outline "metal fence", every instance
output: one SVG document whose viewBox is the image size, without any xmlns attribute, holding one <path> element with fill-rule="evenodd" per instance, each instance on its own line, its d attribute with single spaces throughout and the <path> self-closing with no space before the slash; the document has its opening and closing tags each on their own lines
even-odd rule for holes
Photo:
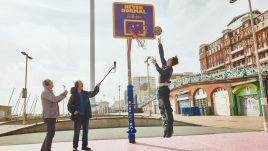
<svg viewBox="0 0 268 151">
<path fill-rule="evenodd" d="M 222 70 L 214 72 L 210 72 L 203 74 L 195 74 L 192 76 L 178 80 L 172 80 L 170 87 L 172 89 L 173 89 L 184 86 L 184 85 L 197 83 L 204 82 L 222 80 L 227 80 L 241 78 L 245 77 L 256 76 L 258 73 L 257 67 L 252 65 L 250 66 L 241 66 L 237 68 L 229 69 Z M 262 74 L 267 74 L 268 72 L 268 64 L 266 63 L 267 64 L 262 64 L 261 67 Z"/>
</svg>

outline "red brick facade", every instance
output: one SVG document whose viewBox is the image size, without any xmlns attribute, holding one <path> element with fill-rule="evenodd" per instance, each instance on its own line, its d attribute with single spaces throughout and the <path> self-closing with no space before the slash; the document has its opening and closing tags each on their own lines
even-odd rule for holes
<svg viewBox="0 0 268 151">
<path fill-rule="evenodd" d="M 201 71 L 203 73 L 225 69 L 239 67 L 239 66 L 256 65 L 256 59 L 251 29 L 250 21 L 246 14 L 241 17 L 241 23 L 242 22 L 241 26 L 235 29 L 227 29 L 223 31 L 223 36 L 213 42 L 209 44 L 204 44 L 200 46 L 199 52 L 199 56 Z M 258 47 L 259 57 L 261 63 L 268 62 L 268 11 L 267 11 L 254 18 L 254 27 L 256 31 Z"/>
<path fill-rule="evenodd" d="M 229 103 L 232 104 L 231 100 L 232 100 L 231 96 L 230 87 L 235 84 L 248 81 L 248 79 L 237 79 L 239 80 L 225 81 L 218 81 L 203 83 L 196 84 L 186 85 L 182 87 L 172 90 L 170 94 L 175 105 L 175 109 L 172 109 L 176 112 L 174 113 L 178 113 L 178 107 L 179 105 L 177 99 L 178 99 L 176 94 L 177 94 L 180 92 L 189 91 L 189 99 L 191 103 L 191 106 L 195 106 L 194 101 L 195 101 L 194 97 L 197 90 L 202 89 L 206 92 L 207 96 L 208 106 L 212 107 L 211 108 L 211 113 L 213 116 L 214 112 L 213 97 L 213 93 L 219 88 L 221 88 L 227 91 L 228 91 L 229 97 Z M 231 109 L 230 107 L 230 111 L 231 113 Z"/>
</svg>

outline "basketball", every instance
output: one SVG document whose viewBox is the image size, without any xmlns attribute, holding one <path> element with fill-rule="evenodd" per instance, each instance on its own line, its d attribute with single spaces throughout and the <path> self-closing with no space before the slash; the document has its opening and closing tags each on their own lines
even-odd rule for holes
<svg viewBox="0 0 268 151">
<path fill-rule="evenodd" d="M 161 35 L 162 31 L 162 28 L 158 26 L 157 26 L 155 27 L 154 27 L 153 31 L 154 35 L 158 36 Z"/>
</svg>

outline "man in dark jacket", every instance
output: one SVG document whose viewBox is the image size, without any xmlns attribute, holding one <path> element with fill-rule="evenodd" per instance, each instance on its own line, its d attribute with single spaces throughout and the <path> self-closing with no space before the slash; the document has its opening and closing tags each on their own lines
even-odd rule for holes
<svg viewBox="0 0 268 151">
<path fill-rule="evenodd" d="M 83 126 L 82 146 L 82 150 L 90 151 L 92 149 L 87 146 L 88 144 L 88 132 L 89 120 L 92 116 L 91 106 L 89 98 L 93 97 L 99 92 L 99 88 L 100 84 L 99 84 L 95 87 L 93 91 L 84 91 L 83 89 L 83 85 L 82 81 L 79 80 L 75 82 L 75 87 L 71 88 L 71 95 L 68 104 L 68 109 L 71 114 L 71 118 L 74 122 L 74 128 L 73 147 L 73 151 L 77 151 L 78 143 L 81 126 Z"/>
<path fill-rule="evenodd" d="M 158 96 L 157 94 L 158 99 L 160 112 L 162 117 L 164 130 L 164 134 L 163 137 L 171 137 L 173 133 L 173 123 L 174 121 L 172 111 L 173 113 L 173 109 L 171 108 L 170 99 L 169 101 L 170 91 L 169 86 L 171 75 L 172 77 L 173 70 L 173 66 L 177 64 L 178 64 L 178 60 L 177 56 L 170 58 L 167 61 L 164 57 L 164 52 L 163 47 L 161 43 L 161 39 L 159 37 L 158 41 L 159 45 L 158 44 L 159 49 L 160 59 L 161 59 L 162 67 L 159 67 L 158 63 L 157 63 L 155 58 L 152 58 L 152 62 L 155 66 L 157 70 L 159 73 L 159 81 Z"/>
</svg>

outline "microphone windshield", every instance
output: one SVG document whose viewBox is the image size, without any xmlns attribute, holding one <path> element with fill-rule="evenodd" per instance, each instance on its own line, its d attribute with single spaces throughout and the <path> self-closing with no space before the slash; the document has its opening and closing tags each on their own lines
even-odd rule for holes
<svg viewBox="0 0 268 151">
<path fill-rule="evenodd" d="M 114 69 L 116 72 L 116 61 L 114 61 Z"/>
</svg>

